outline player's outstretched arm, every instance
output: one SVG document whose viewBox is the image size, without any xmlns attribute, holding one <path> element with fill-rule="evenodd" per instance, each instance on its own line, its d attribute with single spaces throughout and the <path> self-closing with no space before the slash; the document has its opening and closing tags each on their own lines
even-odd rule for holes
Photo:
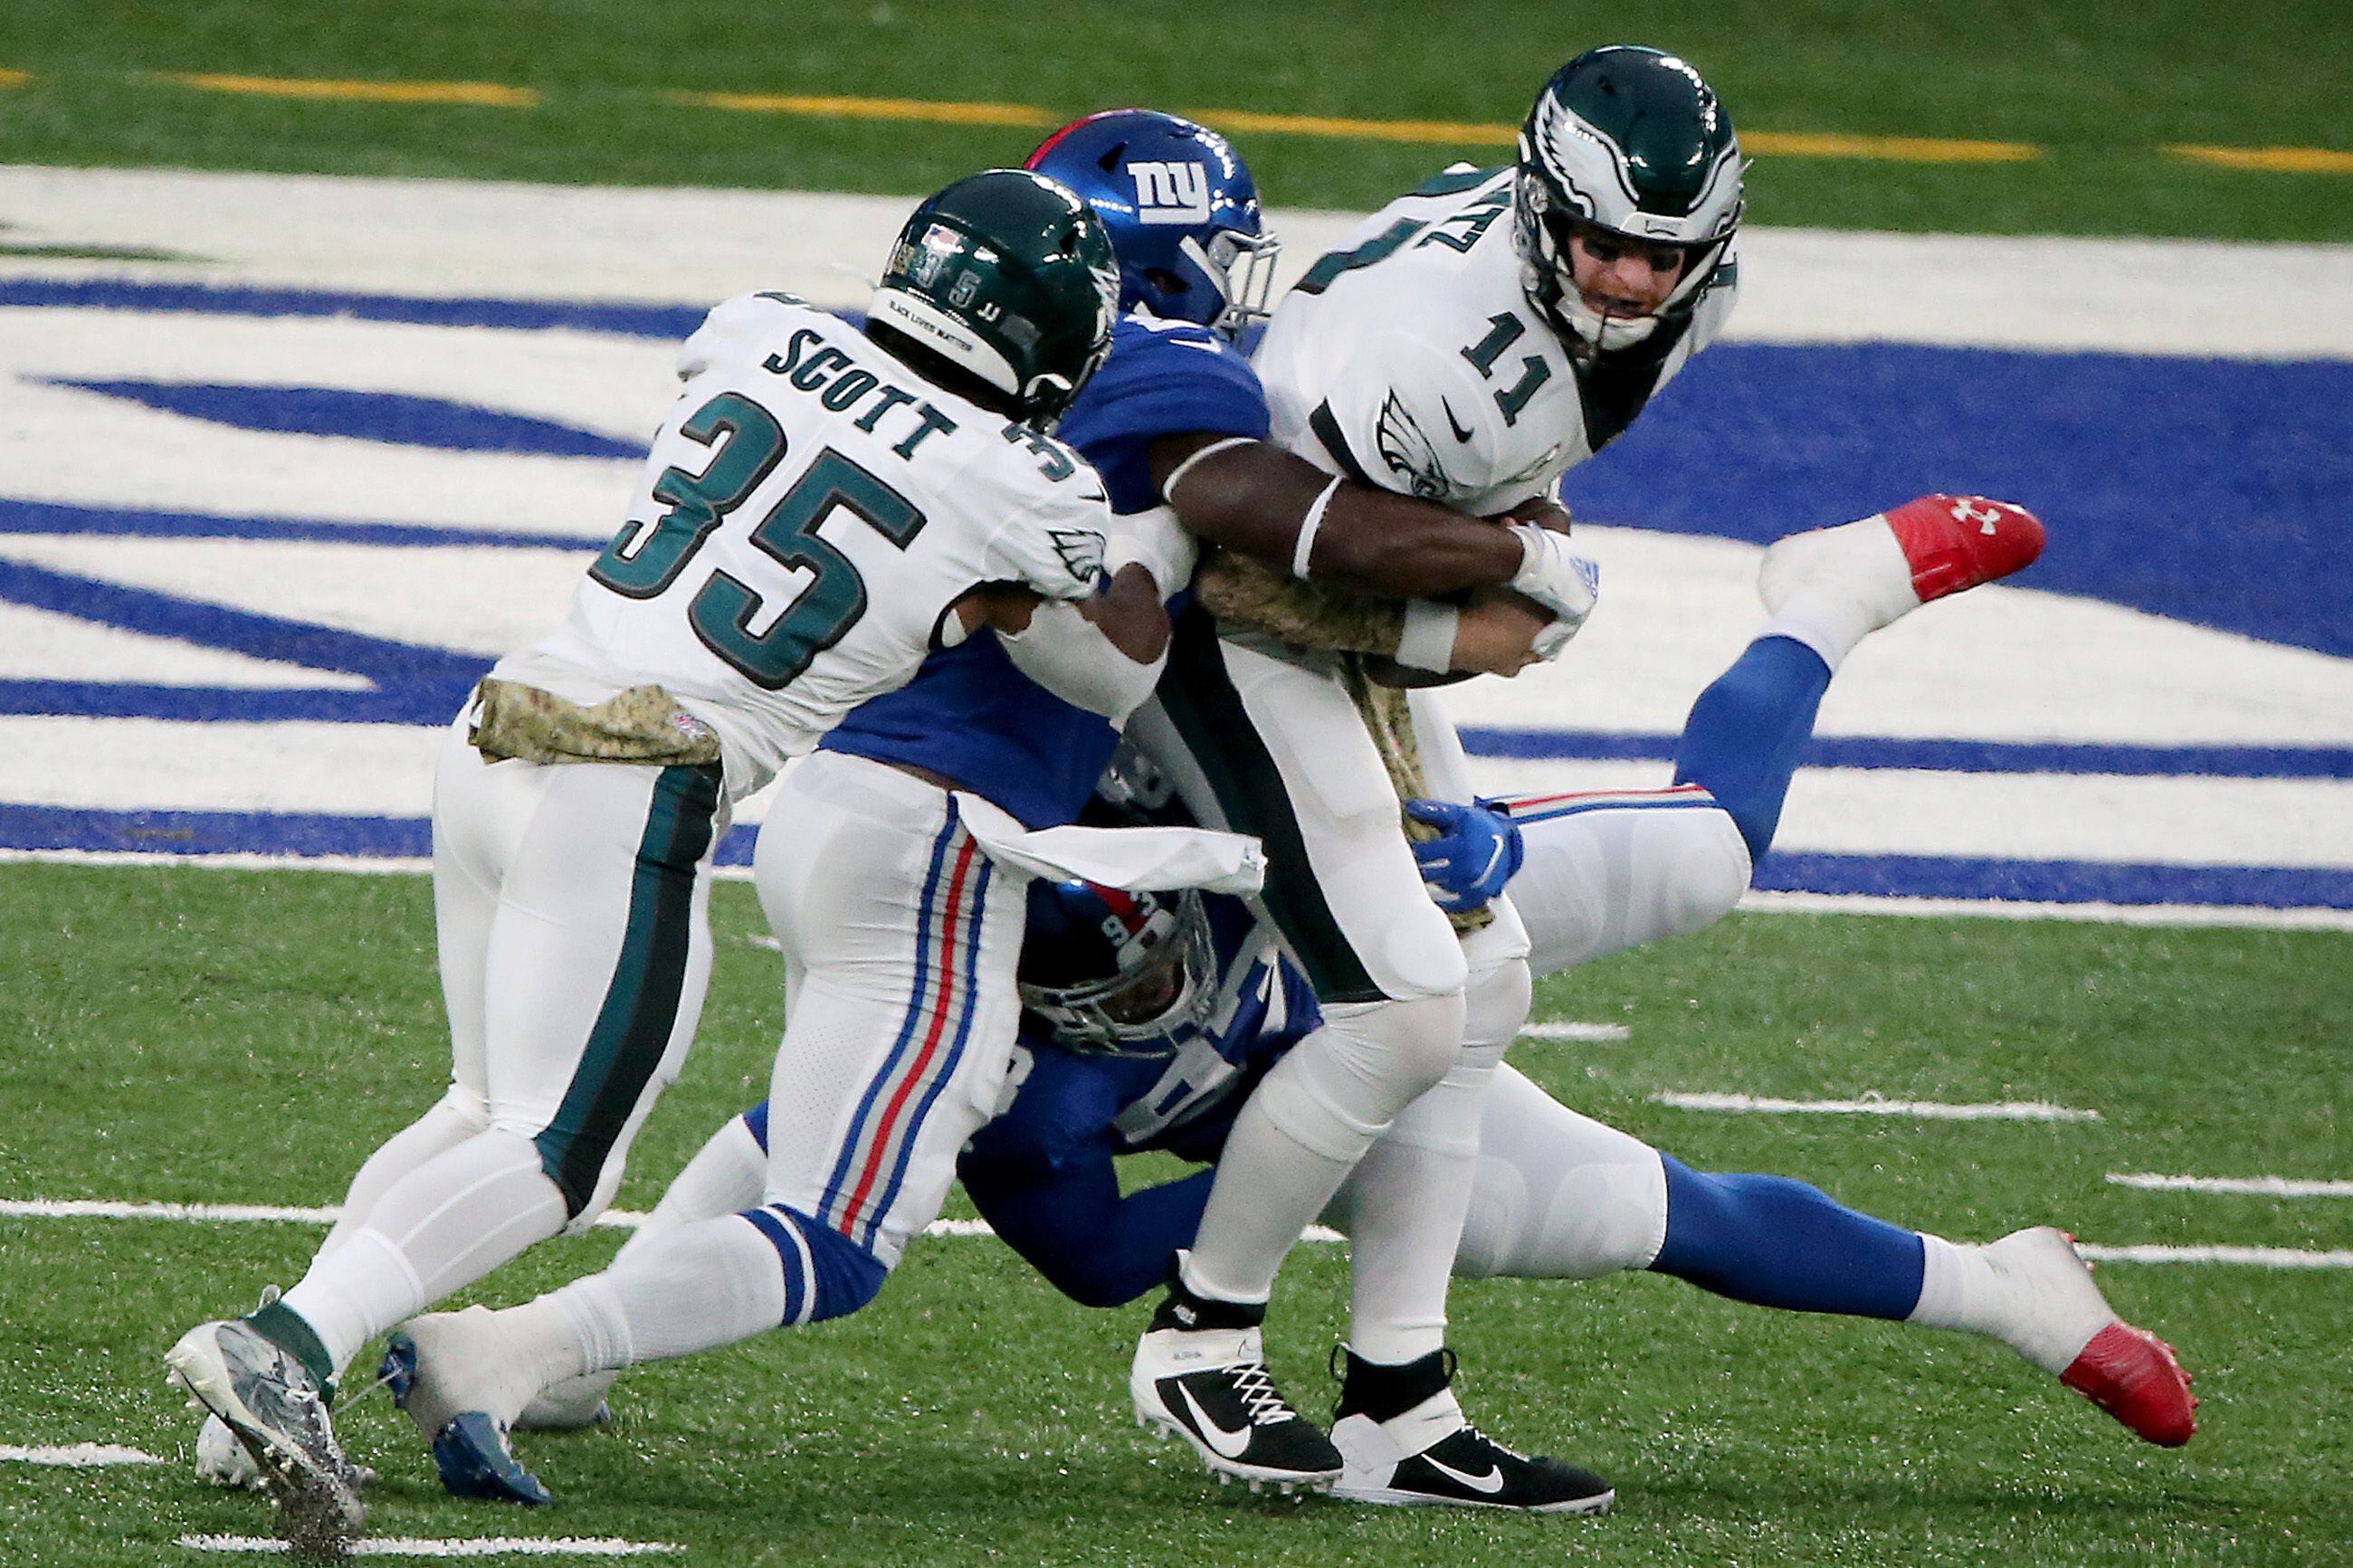
<svg viewBox="0 0 2353 1568">
<path fill-rule="evenodd" d="M 1433 598 L 1482 586 L 1514 586 L 1530 561 L 1529 546 L 1516 531 L 1438 505 L 1333 476 L 1271 443 L 1185 433 L 1158 438 L 1151 451 L 1155 482 L 1188 530 L 1202 539 L 1293 575 L 1342 584 L 1391 598 Z"/>
</svg>

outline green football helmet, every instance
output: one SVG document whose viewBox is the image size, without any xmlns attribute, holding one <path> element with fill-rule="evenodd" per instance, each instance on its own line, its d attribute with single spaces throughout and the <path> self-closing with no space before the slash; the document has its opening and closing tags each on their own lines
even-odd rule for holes
<svg viewBox="0 0 2353 1568">
<path fill-rule="evenodd" d="M 1561 67 L 1535 100 L 1519 136 L 1514 198 L 1514 238 L 1530 299 L 1567 334 L 1597 349 L 1616 349 L 1642 341 L 1663 321 L 1689 312 L 1717 270 L 1741 217 L 1744 161 L 1730 118 L 1699 72 L 1680 58 L 1648 47 L 1616 44 L 1589 50 Z M 1575 282 L 1567 242 L 1582 225 L 1651 245 L 1670 245 L 1686 252 L 1684 273 L 1657 314 L 1633 318 L 1605 318 L 1586 307 Z"/>
<path fill-rule="evenodd" d="M 1111 240 L 1092 207 L 1060 184 L 1031 172 L 996 168 L 956 181 L 920 205 L 902 230 L 870 309 L 870 320 L 1004 396 L 1020 420 L 1043 427 L 1058 416 L 1108 354 L 1121 284 Z"/>
</svg>

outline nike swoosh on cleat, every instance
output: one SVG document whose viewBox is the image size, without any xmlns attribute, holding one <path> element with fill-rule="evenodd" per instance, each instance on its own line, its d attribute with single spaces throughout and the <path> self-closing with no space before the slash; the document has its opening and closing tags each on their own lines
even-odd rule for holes
<svg viewBox="0 0 2353 1568">
<path fill-rule="evenodd" d="M 1229 1459 L 1239 1460 L 1249 1447 L 1251 1433 L 1248 1426 L 1237 1431 L 1225 1428 L 1210 1417 L 1190 1393 L 1189 1389 L 1180 1381 L 1176 1384 L 1177 1393 L 1190 1413 L 1197 1434 L 1218 1454 Z"/>
<path fill-rule="evenodd" d="M 1425 1453 L 1422 1459 L 1439 1473 L 1474 1491 L 1491 1495 L 1501 1491 L 1506 1483 L 1499 1467 L 1492 1466 L 1484 1474 L 1473 1475 L 1456 1468 Z"/>
</svg>

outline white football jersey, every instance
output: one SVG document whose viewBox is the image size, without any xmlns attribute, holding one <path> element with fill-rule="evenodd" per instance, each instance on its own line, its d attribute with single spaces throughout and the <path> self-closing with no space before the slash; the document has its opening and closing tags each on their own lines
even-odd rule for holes
<svg viewBox="0 0 2353 1568">
<path fill-rule="evenodd" d="M 589 703 L 637 684 L 659 683 L 719 734 L 732 795 L 760 787 L 787 759 L 808 752 L 851 706 L 907 682 L 933 647 L 948 607 L 980 583 L 1018 582 L 1052 599 L 1085 599 L 1101 578 L 1110 514 L 1100 478 L 1065 446 L 928 384 L 846 321 L 780 294 L 737 297 L 715 309 L 681 350 L 681 395 L 655 440 L 625 525 L 581 582 L 566 622 L 535 646 L 501 660 L 494 674 Z"/>
<path fill-rule="evenodd" d="M 1325 255 L 1282 300 L 1253 358 L 1268 395 L 1274 440 L 1329 470 L 1488 517 L 1550 490 L 1559 475 L 1614 438 L 1687 360 L 1722 330 L 1736 292 L 1737 257 L 1727 252 L 1685 322 L 1662 325 L 1642 342 L 1597 358 L 1574 355 L 1526 296 L 1513 240 L 1513 168 L 1449 171 L 1381 210 Z"/>
</svg>

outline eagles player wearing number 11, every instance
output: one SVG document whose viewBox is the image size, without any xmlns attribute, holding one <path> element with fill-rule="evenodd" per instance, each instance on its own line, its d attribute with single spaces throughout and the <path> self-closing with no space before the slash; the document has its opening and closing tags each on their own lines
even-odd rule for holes
<svg viewBox="0 0 2353 1568">
<path fill-rule="evenodd" d="M 864 331 L 785 295 L 746 295 L 717 308 L 681 351 L 681 395 L 655 442 L 626 524 L 588 571 L 560 628 L 497 665 L 447 734 L 434 796 L 436 918 L 455 1063 L 448 1093 L 363 1165 L 335 1227 L 299 1284 L 248 1316 L 193 1328 L 166 1355 L 173 1381 L 228 1426 L 294 1514 L 334 1531 L 361 1522 L 355 1472 L 336 1444 L 326 1409 L 336 1377 L 367 1342 L 546 1237 L 591 1224 L 617 1189 L 628 1144 L 691 1043 L 712 959 L 707 911 L 712 861 L 733 803 L 765 784 L 862 700 L 906 683 L 933 650 L 990 629 L 1026 674 L 1099 712 L 1142 700 L 1166 640 L 1161 588 L 1140 563 L 1106 571 L 1106 552 L 1133 544 L 1092 470 L 1043 432 L 1108 353 L 1120 281 L 1102 221 L 1065 186 L 1027 171 L 996 170 L 957 182 L 918 207 L 895 246 Z M 769 910 L 840 905 L 813 923 L 868 933 L 860 978 L 898 984 L 894 1012 L 924 1023 L 882 1062 L 865 993 L 841 985 L 786 931 L 795 1029 L 833 1024 L 806 1096 L 883 1106 L 853 1195 L 867 1247 L 815 1224 L 777 1269 L 783 1239 L 753 1271 L 798 1300 L 768 1304 L 762 1327 L 800 1320 L 829 1292 L 843 1311 L 874 1293 L 897 1237 L 928 1220 L 923 1149 L 944 1142 L 943 1168 L 969 1131 L 973 1081 L 1011 1053 L 1021 881 L 992 898 L 987 863 L 949 793 L 901 769 L 857 759 L 864 773 L 784 805 L 805 848 L 786 888 L 757 868 Z M 659 1329 L 643 1331 L 637 1354 L 681 1353 Z"/>
</svg>

